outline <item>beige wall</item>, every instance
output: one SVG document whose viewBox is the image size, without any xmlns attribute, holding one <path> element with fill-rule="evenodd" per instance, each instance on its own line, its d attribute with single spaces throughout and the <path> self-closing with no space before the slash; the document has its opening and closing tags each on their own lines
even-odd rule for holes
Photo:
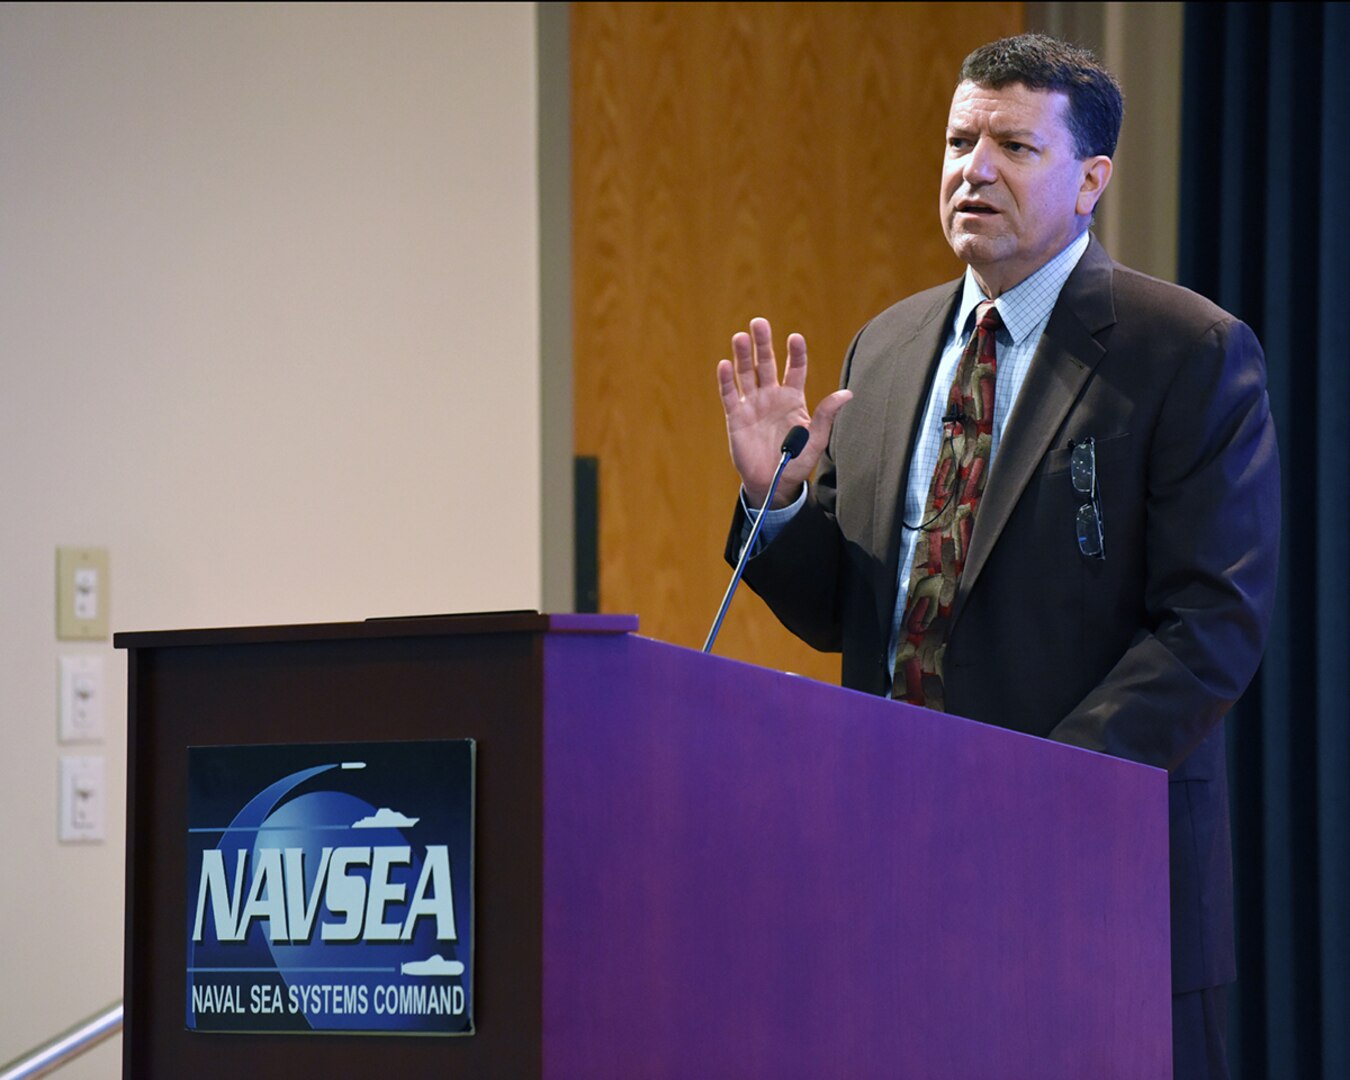
<svg viewBox="0 0 1350 1080">
<path fill-rule="evenodd" d="M 1028 29 L 1051 33 L 1092 49 L 1120 81 L 1125 97 L 1126 112 L 1109 191 L 1098 207 L 1094 229 L 1113 256 L 1131 267 L 1168 280 L 1175 280 L 1177 264 L 1181 104 L 1181 76 L 1184 4 L 1179 2 L 1118 2 L 1096 3 L 1052 2 L 1026 4 Z"/>
<path fill-rule="evenodd" d="M 60 646 L 54 637 L 54 550 L 58 544 L 103 545 L 111 552 L 113 630 L 359 618 L 390 614 L 540 605 L 538 202 L 534 5 L 0 5 L 0 657 L 0 814 L 0 1062 L 121 995 L 125 658 L 108 644 Z M 104 655 L 110 677 L 105 753 L 110 783 L 107 843 L 92 847 L 56 843 L 56 664 L 60 654 Z M 120 1047 L 113 1042 L 61 1076 L 116 1077 Z"/>
</svg>

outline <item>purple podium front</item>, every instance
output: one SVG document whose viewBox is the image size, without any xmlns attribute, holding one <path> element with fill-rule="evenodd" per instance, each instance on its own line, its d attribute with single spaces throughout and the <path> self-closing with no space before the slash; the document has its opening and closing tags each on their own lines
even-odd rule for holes
<svg viewBox="0 0 1350 1080">
<path fill-rule="evenodd" d="M 448 1076 L 622 1078 L 1163 1078 L 1171 1075 L 1166 774 L 1149 768 L 639 637 L 634 617 L 510 614 L 118 635 L 130 658 L 125 1075 L 131 1077 Z M 459 1038 L 209 1033 L 184 1028 L 186 747 L 452 738 L 477 740 L 473 1035 Z"/>
</svg>

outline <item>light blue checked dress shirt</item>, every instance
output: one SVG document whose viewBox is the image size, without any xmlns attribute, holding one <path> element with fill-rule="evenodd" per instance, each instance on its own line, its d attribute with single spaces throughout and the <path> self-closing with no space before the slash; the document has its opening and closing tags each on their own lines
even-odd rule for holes
<svg viewBox="0 0 1350 1080">
<path fill-rule="evenodd" d="M 1062 287 L 1089 245 L 1090 234 L 1086 231 L 1028 278 L 994 300 L 1003 324 L 996 337 L 997 372 L 990 463 L 991 470 L 1008 420 Z M 914 526 L 924 520 L 923 514 L 943 436 L 942 418 L 959 358 L 974 329 L 974 308 L 987 299 L 968 267 L 965 275 L 961 299 L 945 340 L 925 411 L 916 435 L 906 489 L 903 522 Z M 895 655 L 919 530 L 907 526 L 902 532 L 898 572 L 898 596 L 892 622 L 888 653 L 890 673 L 894 674 Z M 805 488 L 791 507 L 768 512 L 756 549 L 770 542 L 805 503 Z"/>
</svg>

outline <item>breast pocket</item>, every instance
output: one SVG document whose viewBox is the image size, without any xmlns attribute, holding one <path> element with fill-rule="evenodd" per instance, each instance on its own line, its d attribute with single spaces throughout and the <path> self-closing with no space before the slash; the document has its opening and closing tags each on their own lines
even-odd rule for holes
<svg viewBox="0 0 1350 1080">
<path fill-rule="evenodd" d="M 1055 594 L 1076 592 L 1069 579 L 1084 574 L 1090 579 L 1103 572 L 1102 562 L 1080 551 L 1078 521 L 1080 508 L 1091 504 L 1091 495 L 1077 491 L 1072 478 L 1073 450 L 1064 438 L 1045 453 L 1038 467 L 1031 476 L 997 545 L 1017 554 L 1018 572 L 1024 578 L 1053 579 L 1058 587 L 1050 591 Z M 1121 493 L 1132 486 L 1125 481 L 1132 444 L 1131 436 L 1127 433 L 1094 439 L 1093 464 L 1096 476 L 1107 557 L 1111 558 L 1111 489 Z M 990 484 L 998 480 L 996 467 Z M 1088 432 L 1076 436 L 1076 445 Z"/>
</svg>

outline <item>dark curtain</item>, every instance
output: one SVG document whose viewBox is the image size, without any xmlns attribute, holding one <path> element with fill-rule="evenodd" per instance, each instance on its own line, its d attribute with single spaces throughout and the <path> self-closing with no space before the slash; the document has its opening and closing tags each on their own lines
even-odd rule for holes
<svg viewBox="0 0 1350 1080">
<path fill-rule="evenodd" d="M 1282 459 L 1283 534 L 1278 605 L 1262 670 L 1229 721 L 1240 976 L 1230 999 L 1230 1040 L 1235 1078 L 1350 1078 L 1350 612 L 1350 426 L 1344 423 L 1350 392 L 1350 287 L 1340 253 L 1350 248 L 1350 4 L 1187 3 L 1185 9 L 1180 247 L 1180 280 L 1250 323 L 1264 344 Z"/>
</svg>

